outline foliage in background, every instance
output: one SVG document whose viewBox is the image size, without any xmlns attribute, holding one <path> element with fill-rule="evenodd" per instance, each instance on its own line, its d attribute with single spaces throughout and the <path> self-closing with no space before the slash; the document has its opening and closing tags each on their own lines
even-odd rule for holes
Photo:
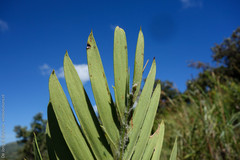
<svg viewBox="0 0 240 160">
<path fill-rule="evenodd" d="M 39 147 L 43 155 L 44 159 L 48 159 L 47 153 L 46 142 L 45 134 L 46 126 L 47 121 L 43 119 L 42 113 L 38 113 L 33 117 L 33 121 L 31 124 L 31 129 L 27 129 L 27 127 L 17 126 L 15 126 L 14 130 L 18 139 L 18 143 L 22 144 L 23 146 L 24 147 L 20 149 L 18 155 L 18 159 L 21 160 L 25 158 L 29 160 L 34 160 L 34 158 L 33 145 L 32 145 L 34 138 L 34 133 L 37 134 Z"/>
<path fill-rule="evenodd" d="M 212 74 L 217 75 L 220 79 L 221 82 L 226 82 L 230 79 L 229 78 L 236 82 L 240 82 L 240 27 L 239 27 L 232 33 L 231 37 L 230 37 L 226 39 L 220 44 L 216 44 L 216 46 L 212 48 L 213 53 L 212 57 L 217 66 L 214 67 L 207 64 L 199 61 L 190 63 L 189 66 L 192 67 L 199 69 L 203 69 L 203 71 L 199 73 L 198 77 L 190 82 L 193 83 L 197 86 L 199 86 L 205 91 L 207 91 L 214 87 L 214 83 L 208 78 L 211 78 Z M 192 85 L 192 83 L 190 87 L 187 83 L 188 90 L 190 90 Z"/>
<path fill-rule="evenodd" d="M 222 75 L 233 78 L 239 81 L 240 81 L 240 27 L 239 27 L 232 33 L 231 37 L 228 38 L 224 40 L 224 42 L 219 45 L 218 44 L 214 47 L 212 49 L 213 53 L 214 52 L 213 56 L 213 60 L 217 62 L 222 66 L 217 68 L 216 67 L 216 72 L 220 72 Z"/>
<path fill-rule="evenodd" d="M 163 114 L 159 115 L 155 122 L 157 123 L 163 119 L 166 121 L 166 137 L 165 150 L 162 151 L 166 157 L 169 149 L 174 137 L 172 131 L 178 136 L 178 148 L 179 146 L 178 155 L 179 159 L 215 159 L 219 160 L 230 159 L 238 159 L 240 154 L 240 113 L 232 109 L 238 107 L 239 103 L 233 103 L 233 98 L 240 99 L 240 84 L 230 81 L 226 84 L 221 84 L 216 76 L 214 77 L 215 85 L 214 89 L 207 93 L 198 88 L 193 91 L 184 94 L 172 101 L 172 105 L 165 110 Z M 171 134 L 167 132 L 171 128 Z M 231 96 L 235 95 L 235 97 Z"/>
<path fill-rule="evenodd" d="M 171 105 L 171 101 L 180 95 L 180 93 L 177 88 L 176 89 L 173 85 L 173 82 L 167 81 L 168 80 L 164 81 L 160 81 L 159 79 L 156 79 L 154 84 L 154 88 L 156 87 L 157 83 L 160 83 L 161 85 L 161 96 L 159 100 L 158 111 L 162 111 L 160 110 Z"/>
<path fill-rule="evenodd" d="M 166 136 L 165 147 L 163 147 L 163 158 L 167 157 L 173 141 L 173 137 L 177 135 L 178 137 L 178 159 L 214 159 L 218 160 L 231 159 L 239 159 L 240 151 L 240 78 L 239 74 L 240 56 L 240 27 L 233 34 L 220 45 L 216 45 L 213 49 L 213 61 L 218 62 L 218 66 L 212 67 L 205 63 L 201 62 L 195 62 L 190 64 L 191 67 L 194 67 L 202 70 L 196 78 L 187 82 L 187 90 L 183 93 L 178 95 L 173 98 L 168 97 L 170 104 L 164 108 L 160 108 L 161 112 L 157 114 L 153 131 L 157 128 L 156 124 L 163 119 L 165 120 L 167 129 Z M 174 130 L 175 134 L 167 133 L 170 129 Z"/>
</svg>

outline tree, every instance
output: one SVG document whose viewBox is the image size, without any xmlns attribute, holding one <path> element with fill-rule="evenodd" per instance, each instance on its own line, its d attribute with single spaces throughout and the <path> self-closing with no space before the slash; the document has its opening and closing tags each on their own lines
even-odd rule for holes
<svg viewBox="0 0 240 160">
<path fill-rule="evenodd" d="M 211 66 L 205 63 L 199 61 L 190 63 L 189 66 L 198 69 L 202 69 L 202 72 L 199 73 L 197 78 L 196 78 L 188 82 L 187 85 L 188 90 L 193 90 L 194 87 L 199 87 L 206 92 L 210 90 L 214 87 L 214 83 L 212 80 L 213 75 L 219 77 L 220 82 L 224 83 L 231 79 L 238 82 L 240 81 L 240 27 L 239 27 L 232 33 L 231 37 L 230 37 L 226 39 L 220 44 L 216 44 L 212 49 L 213 53 L 212 58 L 213 58 L 213 62 L 217 62 L 217 66 Z"/>
<path fill-rule="evenodd" d="M 216 44 L 216 46 L 212 48 L 213 53 L 213 60 L 221 65 L 221 66 L 215 69 L 215 71 L 223 74 L 238 80 L 239 82 L 240 78 L 240 27 L 239 27 L 232 33 L 231 37 L 228 38 L 223 41 L 220 45 Z"/>
<path fill-rule="evenodd" d="M 172 82 L 168 81 L 169 80 L 163 81 L 161 81 L 158 79 L 155 80 L 154 88 L 155 88 L 157 83 L 158 83 L 159 80 L 161 84 L 161 95 L 159 103 L 158 110 L 161 108 L 162 108 L 166 107 L 170 105 L 171 101 L 172 100 L 177 97 L 180 93 L 177 88 L 174 87 Z"/>
<path fill-rule="evenodd" d="M 29 160 L 34 160 L 33 145 L 32 145 L 34 137 L 33 133 L 35 133 L 37 137 L 40 151 L 43 155 L 44 159 L 48 159 L 47 156 L 46 151 L 47 153 L 46 143 L 46 139 L 45 135 L 46 125 L 47 121 L 43 119 L 43 117 L 42 113 L 38 113 L 33 117 L 33 121 L 31 124 L 31 129 L 28 130 L 27 127 L 23 127 L 19 125 L 17 126 L 15 126 L 14 131 L 16 134 L 17 139 L 18 137 L 18 143 L 20 143 L 24 144 L 24 145 L 23 149 L 18 152 L 20 152 L 20 156 L 19 159 L 21 159 L 25 158 Z"/>
</svg>

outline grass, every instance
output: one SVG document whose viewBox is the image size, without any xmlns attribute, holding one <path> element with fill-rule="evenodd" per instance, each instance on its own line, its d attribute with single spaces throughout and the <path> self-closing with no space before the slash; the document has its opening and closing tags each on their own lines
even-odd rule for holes
<svg viewBox="0 0 240 160">
<path fill-rule="evenodd" d="M 162 120 L 164 120 L 166 124 L 166 131 L 163 149 L 162 159 L 166 159 L 169 155 L 175 136 L 178 136 L 178 159 L 209 159 L 222 160 L 227 159 L 234 160 L 239 158 L 240 152 L 240 114 L 239 110 L 240 98 L 240 85 L 232 81 L 228 81 L 224 84 L 220 83 L 216 77 L 212 77 L 212 81 L 215 83 L 215 87 L 208 91 L 207 93 L 203 91 L 198 87 L 191 91 L 185 93 L 173 100 L 170 99 L 171 105 L 160 111 L 157 115 L 155 123 L 155 130 L 158 123 Z"/>
</svg>

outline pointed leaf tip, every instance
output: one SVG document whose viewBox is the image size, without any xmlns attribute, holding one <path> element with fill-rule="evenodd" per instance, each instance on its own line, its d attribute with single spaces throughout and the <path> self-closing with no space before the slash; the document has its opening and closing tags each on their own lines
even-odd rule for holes
<svg viewBox="0 0 240 160">
<path fill-rule="evenodd" d="M 176 160 L 177 158 L 177 139 L 179 138 L 176 137 L 172 151 L 170 156 L 170 160 Z"/>
<path fill-rule="evenodd" d="M 69 55 L 68 56 L 68 51 L 66 50 L 65 56 L 68 57 Z"/>
<path fill-rule="evenodd" d="M 89 35 L 88 39 L 87 44 L 91 44 L 89 43 L 92 42 L 93 38 L 94 40 L 93 31 L 91 29 L 91 33 Z"/>
</svg>

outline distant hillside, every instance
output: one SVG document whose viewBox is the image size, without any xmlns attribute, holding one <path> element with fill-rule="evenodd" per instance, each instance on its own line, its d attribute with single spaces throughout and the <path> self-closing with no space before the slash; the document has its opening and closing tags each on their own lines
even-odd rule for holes
<svg viewBox="0 0 240 160">
<path fill-rule="evenodd" d="M 5 147 L 6 153 L 5 151 L 6 159 L 7 160 L 17 160 L 18 156 L 19 158 L 18 154 L 18 150 L 22 149 L 23 145 L 21 144 L 16 143 L 18 142 L 12 142 L 5 145 Z"/>
</svg>

